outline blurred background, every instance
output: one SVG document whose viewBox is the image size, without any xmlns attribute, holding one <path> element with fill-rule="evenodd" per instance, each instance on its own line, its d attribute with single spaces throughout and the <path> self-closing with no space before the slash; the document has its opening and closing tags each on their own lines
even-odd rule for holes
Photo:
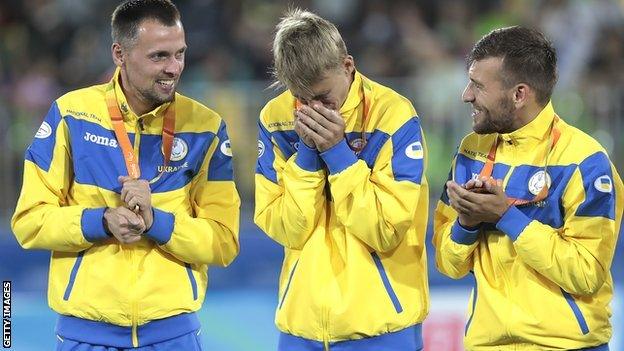
<svg viewBox="0 0 624 351">
<path fill-rule="evenodd" d="M 552 40 L 559 54 L 559 80 L 553 100 L 560 117 L 597 138 L 609 153 L 621 174 L 624 166 L 624 0 L 484 0 L 390 1 L 356 0 L 265 1 L 237 0 L 189 0 L 175 1 L 181 11 L 189 48 L 180 91 L 216 110 L 226 120 L 234 151 L 236 180 L 243 202 L 240 257 L 227 269 L 211 268 L 209 292 L 201 315 L 205 350 L 236 351 L 275 350 L 277 336 L 272 314 L 277 301 L 277 282 L 283 251 L 253 225 L 253 178 L 256 155 L 257 116 L 262 106 L 279 92 L 266 88 L 270 85 L 271 43 L 275 23 L 290 4 L 314 11 L 337 24 L 360 71 L 410 98 L 421 117 L 429 149 L 428 177 L 431 188 L 432 209 L 439 197 L 457 144 L 470 129 L 470 109 L 459 98 L 467 80 L 464 58 L 476 40 L 494 28 L 521 23 L 539 28 Z M 0 149 L 0 269 L 0 279 L 13 281 L 13 350 L 53 350 L 55 316 L 46 303 L 47 269 L 50 252 L 21 250 L 11 234 L 9 222 L 21 185 L 23 155 L 52 101 L 68 90 L 108 81 L 113 70 L 109 21 L 117 1 L 95 0 L 1 0 L 0 5 Z M 433 249 L 429 247 L 429 273 L 432 299 L 431 312 L 424 326 L 427 351 L 460 351 L 471 280 L 454 281 L 437 273 L 433 260 Z M 612 269 L 617 288 L 616 297 L 612 304 L 615 330 L 611 350 L 624 350 L 624 276 L 622 235 Z"/>
</svg>

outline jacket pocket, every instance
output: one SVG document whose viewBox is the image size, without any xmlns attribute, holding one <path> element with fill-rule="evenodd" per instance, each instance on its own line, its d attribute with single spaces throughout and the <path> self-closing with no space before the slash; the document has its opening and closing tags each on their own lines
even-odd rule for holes
<svg viewBox="0 0 624 351">
<path fill-rule="evenodd" d="M 191 285 L 193 296 L 193 300 L 197 300 L 198 296 L 197 289 L 197 285 L 191 266 L 191 264 L 187 263 L 185 263 L 185 265 L 189 280 Z"/>
<path fill-rule="evenodd" d="M 69 300 L 75 281 L 79 268 L 80 268 L 83 257 L 86 250 L 82 250 L 84 251 L 79 252 L 72 269 L 70 275 L 68 283 L 66 287 L 65 292 L 63 298 L 65 301 Z"/>
<path fill-rule="evenodd" d="M 573 297 L 573 296 L 566 292 L 560 288 L 561 292 L 562 292 L 563 296 L 572 310 L 573 313 L 579 325 L 581 331 L 583 335 L 589 334 L 589 329 L 585 319 L 581 311 Z"/>
<path fill-rule="evenodd" d="M 296 269 L 298 262 L 298 260 L 297 260 L 294 265 L 290 273 L 286 287 L 280 301 L 278 309 L 281 309 L 285 299 L 289 290 L 290 285 Z"/>
<path fill-rule="evenodd" d="M 371 255 L 376 266 L 381 279 L 385 289 L 397 313 L 401 313 L 403 310 L 399 300 L 393 289 L 391 284 L 386 273 L 381 260 L 379 256 L 378 256 L 376 252 L 372 252 Z"/>
</svg>

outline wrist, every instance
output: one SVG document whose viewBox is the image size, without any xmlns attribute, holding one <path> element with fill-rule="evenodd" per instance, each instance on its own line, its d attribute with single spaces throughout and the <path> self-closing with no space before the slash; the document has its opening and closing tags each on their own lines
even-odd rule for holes
<svg viewBox="0 0 624 351">
<path fill-rule="evenodd" d="M 467 219 L 460 216 L 459 218 L 458 216 L 458 222 L 460 226 L 467 230 L 473 230 L 478 229 L 481 223 L 476 221 L 472 221 Z"/>
<path fill-rule="evenodd" d="M 114 236 L 112 234 L 112 233 L 109 228 L 108 224 L 107 215 L 109 213 L 110 209 L 111 208 L 107 207 L 104 212 L 102 218 L 102 222 L 105 233 L 110 237 Z"/>
</svg>

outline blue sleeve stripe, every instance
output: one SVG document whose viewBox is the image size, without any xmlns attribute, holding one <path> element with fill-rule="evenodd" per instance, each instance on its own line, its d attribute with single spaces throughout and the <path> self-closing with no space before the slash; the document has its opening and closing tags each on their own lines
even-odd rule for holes
<svg viewBox="0 0 624 351">
<path fill-rule="evenodd" d="M 472 272 L 473 274 L 473 298 L 472 305 L 471 314 L 466 324 L 465 329 L 465 336 L 466 336 L 474 316 L 478 293 L 476 276 L 474 276 L 474 272 Z"/>
<path fill-rule="evenodd" d="M 473 230 L 463 227 L 459 222 L 459 220 L 456 220 L 451 229 L 451 239 L 455 242 L 459 244 L 465 245 L 469 245 L 473 244 L 477 241 L 479 232 L 479 227 Z"/>
<path fill-rule="evenodd" d="M 578 208 L 575 214 L 576 216 L 595 217 L 602 217 L 615 220 L 615 187 L 613 181 L 613 176 L 611 168 L 611 164 L 606 154 L 599 152 L 590 156 L 578 165 L 582 177 L 585 194 L 585 200 Z"/>
<path fill-rule="evenodd" d="M 568 293 L 561 288 L 560 289 L 568 304 L 572 310 L 582 332 L 584 336 L 589 333 L 589 329 L 585 319 L 581 311 L 573 297 Z"/>
<path fill-rule="evenodd" d="M 514 242 L 518 237 L 531 222 L 531 218 L 527 217 L 524 213 L 514 206 L 510 206 L 500 219 L 496 225 L 497 229 L 507 234 Z"/>
<path fill-rule="evenodd" d="M 64 294 L 63 298 L 66 302 L 69 298 L 74 285 L 77 274 L 83 258 L 84 254 L 87 250 L 82 250 L 84 251 L 79 252 L 75 261 L 71 272 L 70 275 L 69 281 Z"/>
<path fill-rule="evenodd" d="M 258 126 L 259 131 L 258 144 L 258 155 L 256 169 L 256 173 L 262 175 L 269 180 L 276 184 L 277 184 L 277 174 L 274 167 L 275 155 L 273 148 L 273 144 L 271 140 L 271 136 L 267 129 L 259 121 Z"/>
<path fill-rule="evenodd" d="M 342 139 L 340 142 L 329 149 L 325 151 L 320 154 L 321 157 L 325 162 L 329 170 L 330 174 L 335 174 L 341 172 L 352 165 L 357 162 L 358 159 L 354 152 L 351 150 L 345 139 Z"/>
<path fill-rule="evenodd" d="M 304 143 L 300 141 L 295 162 L 299 167 L 307 171 L 314 172 L 319 171 L 322 167 L 322 162 L 317 149 L 313 149 L 309 147 Z"/>
<path fill-rule="evenodd" d="M 147 231 L 145 233 L 146 236 L 153 240 L 159 245 L 164 245 L 170 240 L 173 233 L 175 222 L 175 215 L 171 213 L 155 208 L 153 208 L 153 222 L 151 228 Z"/>
<path fill-rule="evenodd" d="M 422 179 L 424 163 L 423 161 L 425 156 L 424 143 L 422 139 L 421 130 L 418 117 L 416 116 L 409 120 L 394 133 L 391 138 L 393 147 L 392 168 L 395 180 L 400 181 L 410 181 L 419 185 Z"/>
<path fill-rule="evenodd" d="M 208 171 L 208 181 L 233 181 L 234 177 L 233 173 L 232 158 L 232 150 L 231 143 L 229 139 L 224 121 L 221 121 L 221 124 L 217 133 L 217 137 L 219 144 L 215 150 L 210 161 Z"/>
<path fill-rule="evenodd" d="M 385 289 L 397 313 L 401 313 L 403 310 L 401 305 L 396 294 L 393 289 L 382 263 L 380 258 L 376 252 L 372 252 L 371 255 L 378 271 Z"/>
<path fill-rule="evenodd" d="M 34 163 L 41 169 L 47 172 L 51 165 L 56 139 L 56 131 L 62 119 L 56 102 L 54 102 L 48 111 L 31 144 L 27 149 L 25 153 L 25 159 Z"/>
<path fill-rule="evenodd" d="M 284 302 L 286 297 L 289 290 L 290 285 L 292 281 L 296 268 L 298 264 L 298 260 L 297 260 L 294 265 L 290 273 L 288 281 L 278 308 L 278 310 L 282 308 Z"/>
</svg>

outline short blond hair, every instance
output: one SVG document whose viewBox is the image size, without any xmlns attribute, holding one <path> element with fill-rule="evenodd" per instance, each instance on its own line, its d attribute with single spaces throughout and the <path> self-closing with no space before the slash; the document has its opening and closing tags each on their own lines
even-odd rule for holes
<svg viewBox="0 0 624 351">
<path fill-rule="evenodd" d="M 295 8 L 287 11 L 285 15 L 276 26 L 276 32 L 273 44 L 274 65 L 273 74 L 276 80 L 273 86 L 282 85 L 293 91 L 311 94 L 311 86 L 319 81 L 327 70 L 338 68 L 347 56 L 346 46 L 335 25 L 315 14 L 306 10 Z"/>
</svg>

